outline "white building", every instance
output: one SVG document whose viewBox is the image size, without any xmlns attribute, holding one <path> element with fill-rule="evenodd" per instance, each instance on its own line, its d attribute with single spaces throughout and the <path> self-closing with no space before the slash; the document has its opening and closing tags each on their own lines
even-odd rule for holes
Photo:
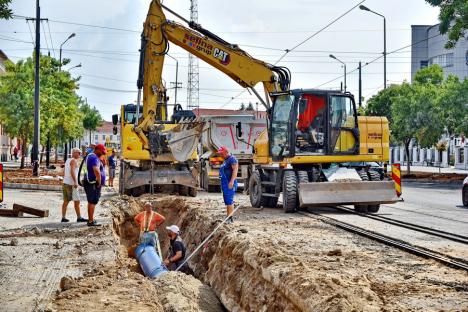
<svg viewBox="0 0 468 312">
<path fill-rule="evenodd" d="M 89 144 L 107 144 L 119 150 L 120 150 L 120 128 L 121 127 L 117 126 L 117 135 L 113 134 L 113 126 L 112 122 L 104 121 L 101 127 L 100 127 L 95 131 L 85 131 L 84 135 L 81 139 L 74 141 L 74 146 L 89 146 Z"/>
</svg>

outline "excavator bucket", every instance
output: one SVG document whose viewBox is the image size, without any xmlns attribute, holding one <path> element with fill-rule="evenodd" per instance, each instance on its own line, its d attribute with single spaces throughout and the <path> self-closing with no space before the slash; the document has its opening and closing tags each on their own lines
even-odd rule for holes
<svg viewBox="0 0 468 312">
<path fill-rule="evenodd" d="M 347 182 L 312 182 L 299 184 L 299 201 L 300 207 L 307 207 L 321 205 L 341 205 L 362 204 L 364 205 L 373 204 L 394 203 L 398 201 L 395 189 L 395 185 L 393 181 L 351 181 Z"/>
<path fill-rule="evenodd" d="M 185 122 L 183 119 L 177 126 L 172 129 L 168 131 L 168 145 L 175 160 L 182 162 L 186 161 L 191 158 L 196 149 L 199 142 L 200 138 L 203 128 L 204 123 L 199 121 Z"/>
</svg>

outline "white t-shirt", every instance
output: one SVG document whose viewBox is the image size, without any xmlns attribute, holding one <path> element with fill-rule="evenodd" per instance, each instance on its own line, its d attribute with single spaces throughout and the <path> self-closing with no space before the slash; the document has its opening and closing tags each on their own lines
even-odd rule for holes
<svg viewBox="0 0 468 312">
<path fill-rule="evenodd" d="M 75 184 L 72 178 L 71 171 L 71 161 L 75 158 L 68 158 L 65 164 L 65 169 L 63 183 L 69 185 L 73 185 Z M 78 180 L 78 169 L 79 171 L 78 163 L 75 168 L 75 176 Z"/>
</svg>

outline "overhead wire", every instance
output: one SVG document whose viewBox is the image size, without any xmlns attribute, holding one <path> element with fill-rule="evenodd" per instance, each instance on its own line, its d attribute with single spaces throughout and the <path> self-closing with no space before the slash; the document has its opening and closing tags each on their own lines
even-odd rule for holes
<svg viewBox="0 0 468 312">
<path fill-rule="evenodd" d="M 54 49 L 52 37 L 50 29 L 50 25 L 48 20 L 45 21 L 47 21 L 47 25 L 49 34 L 50 41 L 51 43 L 51 47 L 53 52 L 54 58 L 55 56 L 55 49 Z"/>
<path fill-rule="evenodd" d="M 47 37 L 44 25 L 42 20 L 41 19 L 40 24 L 41 24 L 44 35 L 44 40 L 45 38 L 46 46 L 49 54 L 50 56 L 50 50 Z"/>
</svg>

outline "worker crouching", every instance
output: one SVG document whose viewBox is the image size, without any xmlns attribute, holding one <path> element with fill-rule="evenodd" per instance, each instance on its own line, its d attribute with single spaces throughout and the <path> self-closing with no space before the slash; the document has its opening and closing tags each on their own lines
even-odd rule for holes
<svg viewBox="0 0 468 312">
<path fill-rule="evenodd" d="M 190 270 L 185 260 L 186 254 L 186 248 L 180 236 L 180 232 L 179 227 L 175 225 L 170 226 L 166 228 L 168 236 L 170 239 L 170 244 L 169 253 L 167 257 L 164 261 L 164 263 L 169 270 L 173 271 L 179 268 L 178 272 L 179 271 L 190 274 Z"/>
</svg>

